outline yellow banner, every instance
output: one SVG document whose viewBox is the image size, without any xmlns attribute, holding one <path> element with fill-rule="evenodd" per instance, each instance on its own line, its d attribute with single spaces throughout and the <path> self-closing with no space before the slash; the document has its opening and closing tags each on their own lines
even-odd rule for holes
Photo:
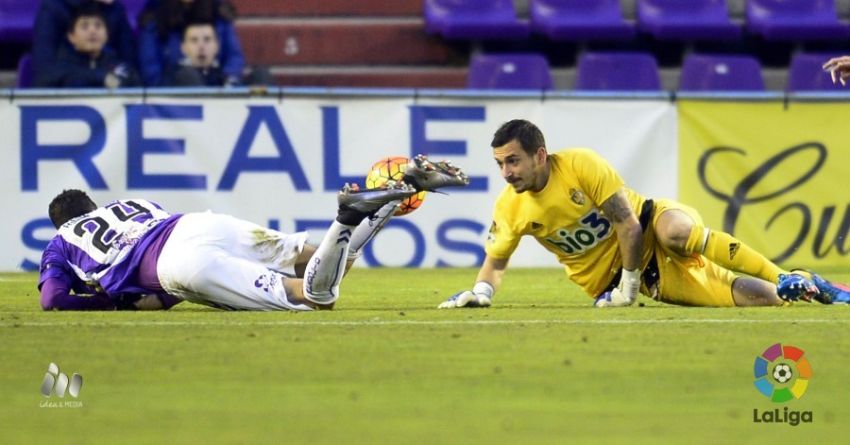
<svg viewBox="0 0 850 445">
<path fill-rule="evenodd" d="M 850 267 L 850 242 L 847 238 L 850 231 L 850 104 L 819 102 L 785 104 L 781 101 L 759 102 L 736 102 L 681 100 L 679 104 L 679 200 L 699 210 L 708 227 L 729 232 L 786 268 L 801 267 Z"/>
</svg>

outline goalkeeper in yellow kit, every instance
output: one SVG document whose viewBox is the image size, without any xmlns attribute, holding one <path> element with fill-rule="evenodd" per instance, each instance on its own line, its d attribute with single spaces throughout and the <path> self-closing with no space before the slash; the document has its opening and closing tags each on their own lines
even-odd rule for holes
<svg viewBox="0 0 850 445">
<path fill-rule="evenodd" d="M 489 306 L 506 270 L 509 259 L 523 235 L 531 235 L 563 264 L 570 279 L 596 300 L 595 306 L 626 306 L 635 302 L 639 292 L 666 303 L 694 306 L 773 306 L 800 299 L 831 303 L 833 298 L 842 299 L 850 295 L 814 274 L 801 274 L 785 271 L 728 233 L 709 229 L 695 210 L 676 201 L 647 199 L 625 186 L 621 177 L 606 160 L 589 149 L 577 148 L 548 154 L 543 135 L 533 123 L 522 120 L 513 120 L 502 125 L 495 134 L 491 146 L 502 176 L 508 183 L 495 204 L 493 220 L 485 247 L 486 256 L 472 290 L 457 293 L 441 304 L 440 308 Z"/>
</svg>

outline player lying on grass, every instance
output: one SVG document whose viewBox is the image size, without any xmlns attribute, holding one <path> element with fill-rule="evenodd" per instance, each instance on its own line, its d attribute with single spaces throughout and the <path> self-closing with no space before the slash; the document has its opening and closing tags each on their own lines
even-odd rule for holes
<svg viewBox="0 0 850 445">
<path fill-rule="evenodd" d="M 171 215 L 152 202 L 139 199 L 121 200 L 99 207 L 81 190 L 65 190 L 51 202 L 48 215 L 59 231 L 42 254 L 39 283 L 42 307 L 47 310 L 167 309 L 183 300 L 228 310 L 307 310 L 332 308 L 339 295 L 339 286 L 343 276 L 364 245 L 381 229 L 402 200 L 420 191 L 468 184 L 468 179 L 461 170 L 446 163 L 433 163 L 421 156 L 412 159 L 402 182 L 391 182 L 385 188 L 362 190 L 346 185 L 338 195 L 339 208 L 336 219 L 317 248 L 305 244 L 307 233 L 286 234 L 226 215 L 208 212 Z"/>
<path fill-rule="evenodd" d="M 625 306 L 634 303 L 639 292 L 666 303 L 694 306 L 772 306 L 799 299 L 816 299 L 822 303 L 850 302 L 850 295 L 814 274 L 809 277 L 783 270 L 730 234 L 706 228 L 696 210 L 675 201 L 647 199 L 625 186 L 620 176 L 607 161 L 589 149 L 579 148 L 548 154 L 542 132 L 533 124 L 522 119 L 504 123 L 495 133 L 492 143 L 494 157 L 507 184 L 495 204 L 493 221 L 485 248 L 486 256 L 473 289 L 455 294 L 438 307 L 443 308 L 489 306 L 501 282 L 510 257 L 522 236 L 529 235 L 558 257 L 570 279 L 595 299 L 595 306 Z"/>
</svg>

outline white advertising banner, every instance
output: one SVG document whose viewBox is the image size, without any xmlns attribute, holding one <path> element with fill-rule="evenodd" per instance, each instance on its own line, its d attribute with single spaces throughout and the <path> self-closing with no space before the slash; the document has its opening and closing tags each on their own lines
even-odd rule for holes
<svg viewBox="0 0 850 445">
<path fill-rule="evenodd" d="M 236 98 L 106 97 L 17 99 L 0 103 L 0 143 L 4 161 L 0 187 L 4 210 L 4 229 L 0 235 L 0 271 L 34 270 L 54 230 L 47 217 L 48 203 L 62 189 L 79 188 L 88 191 L 99 204 L 120 198 L 142 198 L 156 201 L 173 214 L 212 209 L 288 232 L 308 230 L 315 243 L 336 214 L 336 193 L 344 182 L 362 182 L 372 163 L 385 156 L 425 153 L 435 159 L 448 159 L 463 167 L 472 180 L 467 190 L 448 190 L 449 195 L 428 194 L 421 208 L 409 215 L 393 219 L 365 253 L 360 265 L 373 266 L 435 267 L 474 266 L 483 261 L 483 244 L 491 219 L 492 204 L 504 185 L 489 146 L 493 132 L 505 121 L 521 117 L 537 123 L 544 132 L 550 152 L 575 145 L 594 148 L 619 169 L 630 186 L 652 197 L 677 197 L 676 106 L 665 100 L 611 100 L 312 96 L 277 99 Z M 529 238 L 511 260 L 513 266 L 558 266 L 553 257 Z"/>
</svg>

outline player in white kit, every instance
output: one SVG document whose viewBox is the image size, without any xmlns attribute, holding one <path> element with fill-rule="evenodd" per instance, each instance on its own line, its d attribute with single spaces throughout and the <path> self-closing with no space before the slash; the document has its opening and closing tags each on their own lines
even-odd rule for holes
<svg viewBox="0 0 850 445">
<path fill-rule="evenodd" d="M 433 163 L 420 156 L 411 161 L 404 180 L 379 189 L 363 190 L 346 186 L 338 194 L 339 213 L 317 248 L 305 245 L 307 233 L 286 234 L 226 215 L 209 212 L 171 215 L 154 203 L 143 199 L 118 200 L 99 208 L 82 190 L 66 190 L 50 203 L 50 218 L 59 231 L 42 254 L 39 283 L 42 307 L 46 310 L 166 309 L 184 300 L 228 310 L 307 310 L 332 308 L 339 296 L 339 285 L 346 271 L 363 247 L 390 218 L 401 200 L 423 190 L 466 185 L 468 180 L 461 170 L 447 163 Z"/>
</svg>

